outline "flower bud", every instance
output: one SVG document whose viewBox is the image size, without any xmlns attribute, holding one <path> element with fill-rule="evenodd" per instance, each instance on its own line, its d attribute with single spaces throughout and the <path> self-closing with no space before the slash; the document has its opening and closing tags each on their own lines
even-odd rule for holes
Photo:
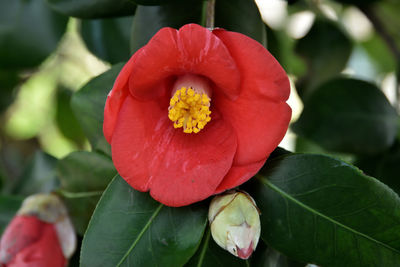
<svg viewBox="0 0 400 267">
<path fill-rule="evenodd" d="M 23 266 L 62 267 L 66 266 L 68 260 L 72 255 L 76 247 L 76 236 L 71 222 L 68 216 L 66 208 L 57 196 L 50 194 L 36 194 L 25 199 L 16 215 L 9 224 L 2 235 L 0 242 L 0 265 L 9 267 L 14 266 L 23 267 Z"/>
<path fill-rule="evenodd" d="M 248 193 L 241 191 L 233 191 L 233 190 L 217 196 L 211 202 L 208 215 L 213 238 L 218 245 L 228 251 L 232 254 L 240 258 L 245 259 L 249 258 L 256 247 L 260 236 L 260 222 L 258 209 L 254 201 Z"/>
</svg>

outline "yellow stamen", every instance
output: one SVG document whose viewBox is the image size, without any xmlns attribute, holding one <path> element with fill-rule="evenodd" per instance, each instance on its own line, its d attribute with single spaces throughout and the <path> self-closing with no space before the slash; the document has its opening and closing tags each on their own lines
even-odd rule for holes
<svg viewBox="0 0 400 267">
<path fill-rule="evenodd" d="M 183 128 L 183 132 L 188 133 L 197 133 L 204 128 L 207 123 L 211 120 L 210 116 L 211 112 L 209 109 L 210 105 L 210 99 L 207 94 L 202 92 L 198 92 L 191 87 L 187 88 L 186 87 L 182 87 L 176 91 L 170 101 L 168 116 L 170 120 L 174 122 L 174 128 Z"/>
</svg>

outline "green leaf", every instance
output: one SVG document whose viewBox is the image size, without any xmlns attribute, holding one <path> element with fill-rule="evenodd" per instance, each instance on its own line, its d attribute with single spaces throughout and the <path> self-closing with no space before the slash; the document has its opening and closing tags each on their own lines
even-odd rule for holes
<svg viewBox="0 0 400 267">
<path fill-rule="evenodd" d="M 399 177 L 400 169 L 400 144 L 396 143 L 390 150 L 384 152 L 384 153 L 369 157 L 362 157 L 356 161 L 355 165 L 361 169 L 367 174 L 375 177 L 395 191 L 400 196 L 400 181 Z"/>
<path fill-rule="evenodd" d="M 132 2 L 128 0 L 47 0 L 47 1 L 51 7 L 58 12 L 69 16 L 87 19 L 93 19 L 109 17 L 113 17 L 130 15 L 134 14 L 136 5 Z"/>
<path fill-rule="evenodd" d="M 133 22 L 131 37 L 131 51 L 135 52 L 147 43 L 154 34 L 160 29 L 164 27 L 171 27 L 177 29 L 188 23 L 200 23 L 201 19 L 202 1 L 194 0 L 188 0 L 183 3 L 172 3 L 159 6 L 138 6 Z"/>
<path fill-rule="evenodd" d="M 11 196 L 0 195 L 0 236 L 8 224 L 15 215 L 21 205 L 23 200 L 21 197 Z"/>
<path fill-rule="evenodd" d="M 36 67 L 52 52 L 56 49 L 58 43 L 65 30 L 67 22 L 67 18 L 51 10 L 45 2 L 45 0 L 16 0 L 10 1 L 4 0 L 0 0 L 0 69 L 20 69 Z"/>
<path fill-rule="evenodd" d="M 32 194 L 41 193 L 48 193 L 56 189 L 59 185 L 59 181 L 56 176 L 56 169 L 57 159 L 41 151 L 36 151 L 33 156 L 29 164 L 27 165 L 22 174 L 18 179 L 16 184 L 13 187 L 12 192 L 19 195 L 28 196 Z"/>
<path fill-rule="evenodd" d="M 365 175 L 356 168 L 346 163 L 326 156 L 305 154 L 295 154 L 277 158 L 269 162 L 253 181 L 253 195 L 258 206 L 261 211 L 262 239 L 274 248 L 292 258 L 302 262 L 308 262 L 324 266 L 381 266 L 396 266 L 400 260 L 400 198 L 385 185 L 373 178 Z"/>
<path fill-rule="evenodd" d="M 75 115 L 72 110 L 70 102 L 71 102 L 72 91 L 64 88 L 60 88 L 57 92 L 57 104 L 56 117 L 56 121 L 58 128 L 64 136 L 74 142 L 81 147 L 82 147 L 86 139 L 81 127 L 80 126 Z"/>
<path fill-rule="evenodd" d="M 74 192 L 101 191 L 105 189 L 108 184 L 117 173 L 114 167 L 112 160 L 107 156 L 93 152 L 80 151 L 76 152 L 73 152 L 58 162 L 57 172 L 61 181 L 62 189 L 67 191 Z"/>
<path fill-rule="evenodd" d="M 131 16 L 119 18 L 111 19 L 81 20 L 81 35 L 88 49 L 95 55 L 100 58 L 113 64 L 128 60 L 130 56 L 130 36 L 133 17 Z"/>
<path fill-rule="evenodd" d="M 265 46 L 266 46 L 266 30 L 257 6 L 254 1 L 242 0 L 220 0 L 216 1 L 215 12 L 215 27 L 221 27 L 227 30 L 238 32 L 242 33 L 256 40 Z"/>
<path fill-rule="evenodd" d="M 366 41 L 362 42 L 361 45 L 366 51 L 375 64 L 382 73 L 386 73 L 394 71 L 396 68 L 396 60 L 393 56 L 386 43 L 382 39 L 382 38 L 375 33 L 371 38 Z"/>
<path fill-rule="evenodd" d="M 293 130 L 298 134 L 315 142 L 319 145 L 328 150 L 343 152 L 365 154 L 371 154 L 380 152 L 391 146 L 395 140 L 398 128 L 398 117 L 395 110 L 390 104 L 384 95 L 375 85 L 361 80 L 341 78 L 337 78 L 326 83 L 321 86 L 314 91 L 305 102 L 305 107 L 299 119 L 293 126 Z"/>
<path fill-rule="evenodd" d="M 329 151 L 324 149 L 320 146 L 318 145 L 314 142 L 300 136 L 296 136 L 295 147 L 295 148 L 294 152 L 299 153 L 307 153 L 318 154 L 322 154 L 336 158 L 343 161 L 351 163 L 354 162 L 355 158 L 354 154 L 335 152 Z"/>
<path fill-rule="evenodd" d="M 335 23 L 326 20 L 316 20 L 308 34 L 297 42 L 295 50 L 306 62 L 308 70 L 305 76 L 300 79 L 297 87 L 299 95 L 303 98 L 307 94 L 314 88 L 323 82 L 339 73 L 344 69 L 352 51 L 352 44 L 348 37 L 343 32 Z"/>
<path fill-rule="evenodd" d="M 76 229 L 79 234 L 83 235 L 86 229 L 93 212 L 102 192 L 111 180 L 117 173 L 110 158 L 104 155 L 92 152 L 73 152 L 66 157 L 59 161 L 57 169 L 58 175 L 61 181 L 62 189 L 60 192 L 68 209 Z"/>
<path fill-rule="evenodd" d="M 95 208 L 101 196 L 102 191 L 83 192 L 77 193 L 73 193 L 66 191 L 59 191 L 58 193 L 61 197 L 68 210 L 69 215 L 73 223 L 75 229 L 77 233 L 81 236 L 83 236 L 87 228 L 92 215 Z"/>
<path fill-rule="evenodd" d="M 113 85 L 116 78 L 123 66 L 122 63 L 113 66 L 111 69 L 96 77 L 90 81 L 71 97 L 71 106 L 85 134 L 94 150 L 99 150 L 107 154 L 111 153 L 110 145 L 108 144 L 103 135 L 103 116 L 105 103 L 107 96 Z"/>
<path fill-rule="evenodd" d="M 104 193 L 93 215 L 83 241 L 81 253 L 81 266 L 182 266 L 195 252 L 200 242 L 207 223 L 207 209 L 204 205 L 199 204 L 178 208 L 167 207 L 153 200 L 148 193 L 143 193 L 136 191 L 125 182 L 121 177 L 117 176 L 111 183 Z"/>
<path fill-rule="evenodd" d="M 213 239 L 210 232 L 210 228 L 207 226 L 207 231 L 203 237 L 203 239 L 196 253 L 184 267 L 219 267 L 226 266 L 235 267 L 239 267 L 243 266 L 244 267 L 249 266 L 248 261 L 238 258 L 226 251 L 219 247 Z"/>
</svg>

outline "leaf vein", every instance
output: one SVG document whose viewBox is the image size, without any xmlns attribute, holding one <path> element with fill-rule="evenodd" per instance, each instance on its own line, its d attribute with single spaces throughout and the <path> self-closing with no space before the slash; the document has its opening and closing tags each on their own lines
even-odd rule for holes
<svg viewBox="0 0 400 267">
<path fill-rule="evenodd" d="M 128 250 L 120 261 L 116 266 L 118 267 L 121 266 L 121 265 L 129 255 L 135 246 L 136 246 L 140 239 L 146 231 L 150 226 L 154 219 L 156 218 L 160 211 L 163 206 L 163 204 L 160 204 L 149 219 L 144 227 L 132 244 Z"/>
<path fill-rule="evenodd" d="M 307 210 L 313 213 L 314 213 L 320 217 L 325 219 L 338 226 L 354 234 L 354 235 L 358 235 L 368 240 L 378 244 L 400 255 L 400 251 L 384 243 L 356 230 L 337 221 L 315 210 L 311 207 L 306 205 L 290 195 L 279 188 L 263 177 L 258 176 L 262 183 L 269 187 L 274 191 L 281 195 L 283 197 L 290 200 L 294 203 Z"/>
</svg>

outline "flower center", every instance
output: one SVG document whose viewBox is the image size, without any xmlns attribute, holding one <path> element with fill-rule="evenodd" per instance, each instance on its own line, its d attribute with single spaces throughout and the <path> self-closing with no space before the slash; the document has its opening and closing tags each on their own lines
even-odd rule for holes
<svg viewBox="0 0 400 267">
<path fill-rule="evenodd" d="M 199 83 L 199 77 L 191 75 L 190 76 L 186 75 L 182 80 L 178 80 L 175 86 L 176 87 L 170 100 L 170 103 L 168 115 L 169 119 L 174 122 L 174 128 L 183 128 L 183 132 L 188 133 L 197 133 L 204 128 L 207 123 L 211 120 L 210 116 L 211 112 L 209 109 L 211 100 L 206 92 L 208 88 L 204 81 Z M 199 85 L 199 87 L 185 86 L 181 86 L 181 84 L 187 84 L 188 78 L 193 81 L 190 82 L 195 85 Z"/>
</svg>

